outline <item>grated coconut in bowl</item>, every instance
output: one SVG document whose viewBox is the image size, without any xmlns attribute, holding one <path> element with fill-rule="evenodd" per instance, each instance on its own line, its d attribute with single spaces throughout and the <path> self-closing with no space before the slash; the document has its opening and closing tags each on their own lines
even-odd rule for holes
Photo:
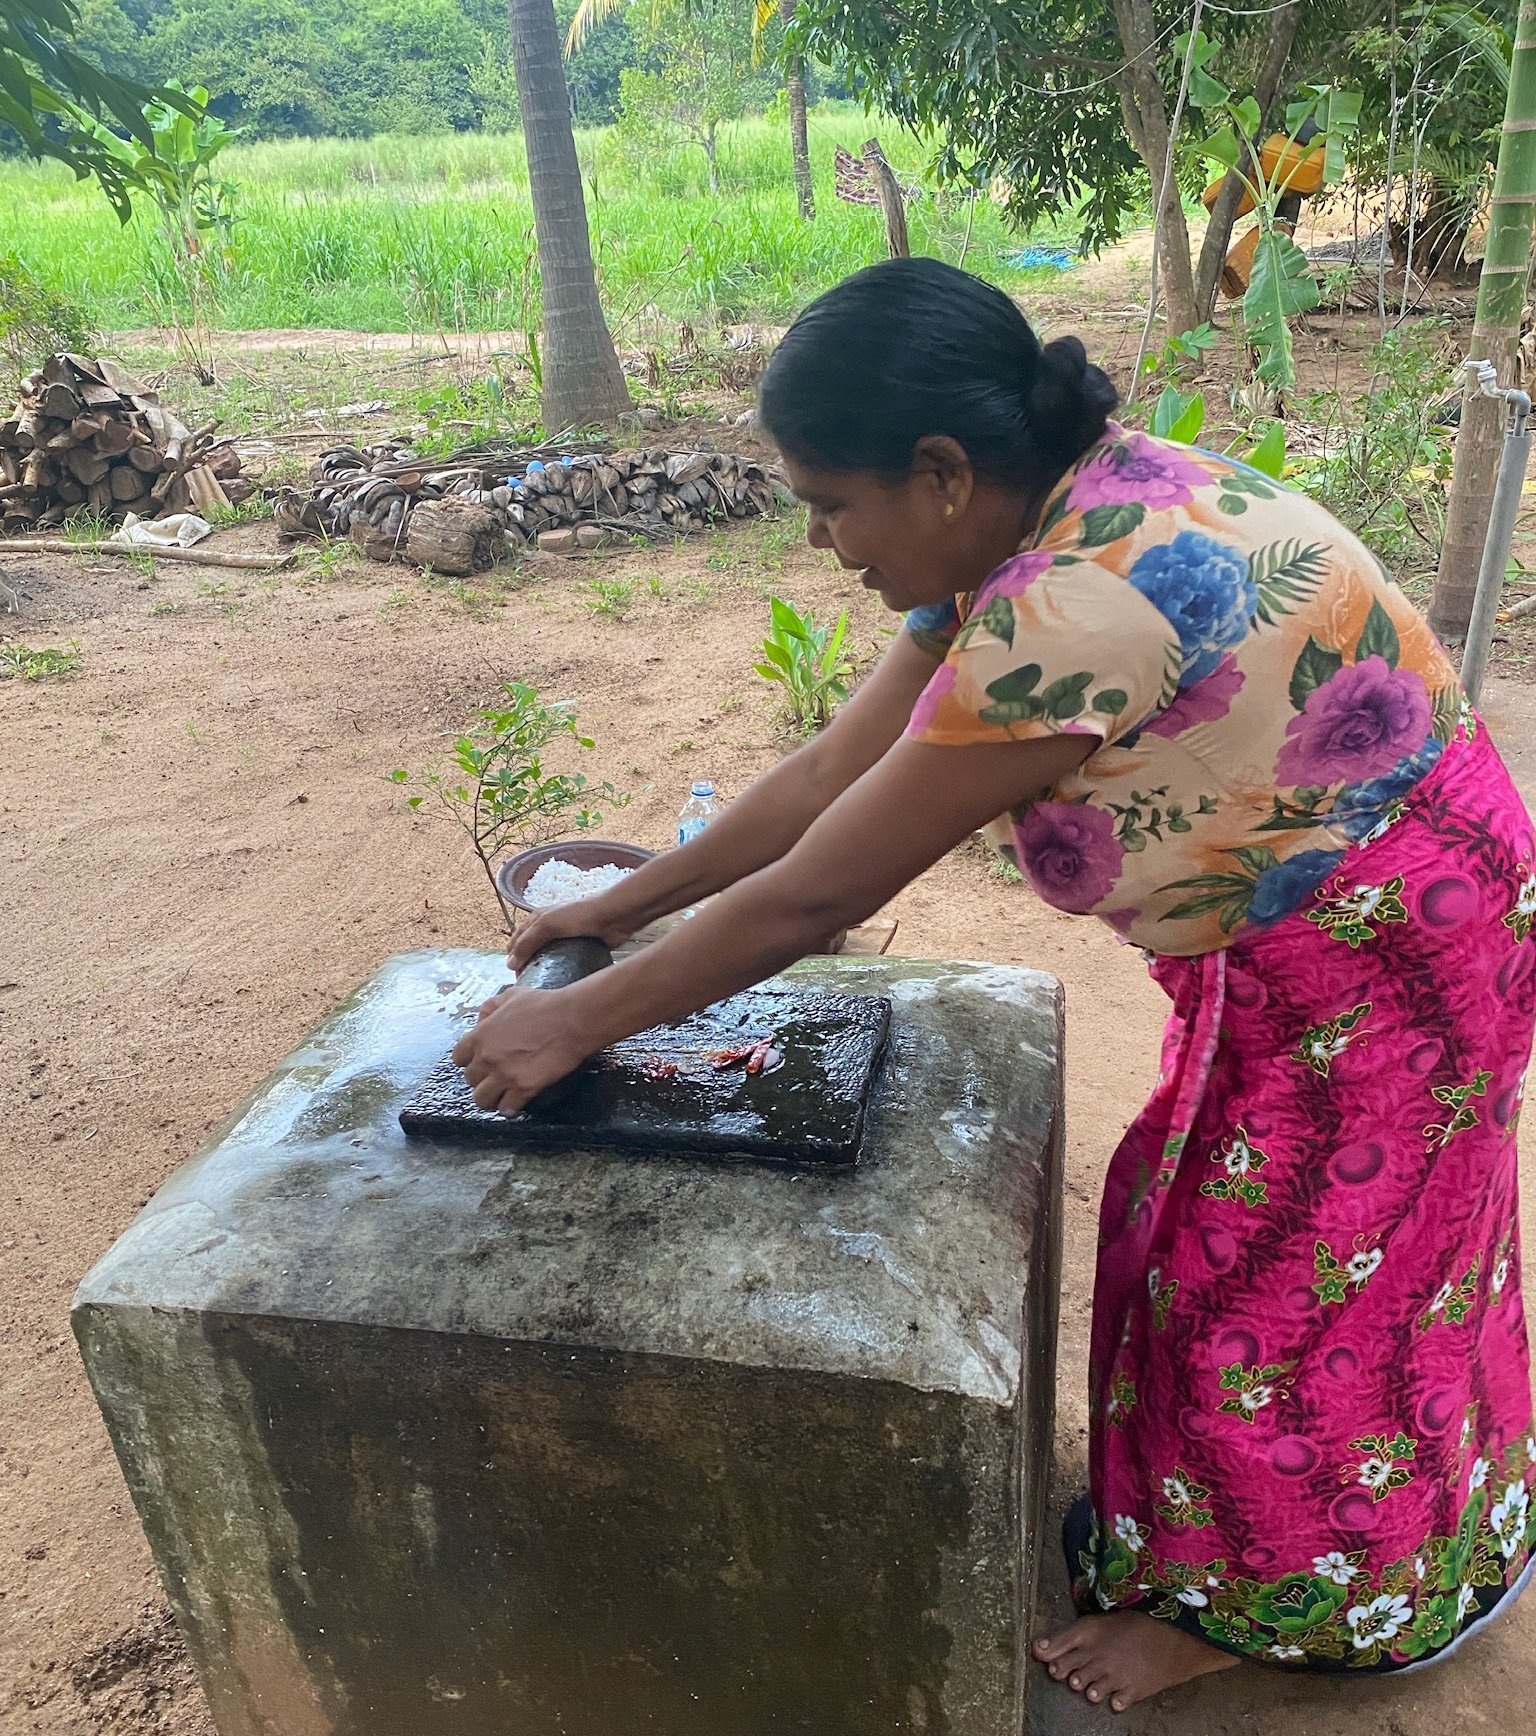
<svg viewBox="0 0 1536 1736">
<path fill-rule="evenodd" d="M 530 907 L 545 908 L 562 905 L 595 895 L 615 885 L 632 873 L 633 869 L 606 863 L 582 870 L 569 862 L 556 858 L 542 863 L 530 878 L 522 894 Z"/>
</svg>

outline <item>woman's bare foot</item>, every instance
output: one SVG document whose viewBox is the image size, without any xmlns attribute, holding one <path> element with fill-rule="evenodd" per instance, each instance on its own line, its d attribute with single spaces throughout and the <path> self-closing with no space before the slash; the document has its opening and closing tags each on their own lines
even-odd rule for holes
<svg viewBox="0 0 1536 1736">
<path fill-rule="evenodd" d="M 1120 1713 L 1145 1698 L 1203 1675 L 1231 1668 L 1238 1660 L 1164 1622 L 1132 1610 L 1083 1617 L 1054 1635 L 1034 1641 L 1033 1652 L 1054 1680 L 1061 1681 L 1093 1702 Z"/>
</svg>

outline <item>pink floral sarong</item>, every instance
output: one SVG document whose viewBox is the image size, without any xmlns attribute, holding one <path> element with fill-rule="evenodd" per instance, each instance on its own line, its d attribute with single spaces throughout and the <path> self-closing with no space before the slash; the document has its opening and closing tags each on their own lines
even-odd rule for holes
<svg viewBox="0 0 1536 1736">
<path fill-rule="evenodd" d="M 1516 1129 L 1536 1016 L 1536 850 L 1530 821 L 1493 746 L 1472 719 L 1418 784 L 1291 916 L 1218 952 L 1155 960 L 1152 973 L 1174 1001 L 1158 1089 L 1114 1155 L 1103 1199 L 1092 1349 L 1092 1511 L 1075 1564 L 1083 1607 L 1137 1607 L 1231 1651 L 1283 1667 L 1392 1670 L 1435 1657 L 1518 1586 L 1536 1537 L 1536 1454 L 1520 1276 Z"/>
</svg>

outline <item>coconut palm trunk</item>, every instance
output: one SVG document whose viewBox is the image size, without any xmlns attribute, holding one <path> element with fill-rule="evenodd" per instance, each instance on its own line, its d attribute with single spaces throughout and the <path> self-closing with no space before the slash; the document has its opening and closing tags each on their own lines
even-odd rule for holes
<svg viewBox="0 0 1536 1736">
<path fill-rule="evenodd" d="M 611 420 L 629 406 L 629 393 L 597 293 L 580 167 L 576 151 L 553 0 L 508 0 L 515 76 L 526 144 L 543 302 L 542 415 L 550 433 Z"/>
<path fill-rule="evenodd" d="M 798 209 L 801 219 L 812 220 L 815 215 L 814 193 L 808 150 L 808 122 L 803 59 L 797 55 L 789 55 L 785 60 L 786 91 L 790 123 L 794 176 Z M 787 30 L 794 18 L 797 0 L 780 0 L 779 9 L 781 21 Z"/>
<path fill-rule="evenodd" d="M 1494 363 L 1501 384 L 1509 385 L 1519 334 L 1536 202 L 1536 0 L 1520 0 L 1505 116 L 1498 157 L 1474 329 L 1467 355 Z M 1457 436 L 1446 528 L 1430 615 L 1431 626 L 1445 639 L 1464 639 L 1471 615 L 1483 545 L 1489 521 L 1505 426 L 1505 403 L 1466 392 Z"/>
</svg>

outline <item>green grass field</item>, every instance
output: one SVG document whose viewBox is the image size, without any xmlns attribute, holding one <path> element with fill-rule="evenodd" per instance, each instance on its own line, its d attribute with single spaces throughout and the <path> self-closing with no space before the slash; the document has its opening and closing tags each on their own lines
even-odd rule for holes
<svg viewBox="0 0 1536 1736">
<path fill-rule="evenodd" d="M 223 175 L 238 186 L 238 256 L 222 297 L 221 322 L 226 328 L 335 327 L 372 331 L 529 328 L 537 319 L 537 280 L 525 157 L 520 136 L 468 134 L 236 145 L 219 159 Z M 885 253 L 881 213 L 838 201 L 831 188 L 834 145 L 856 151 L 875 127 L 859 109 L 822 106 L 811 113 L 811 146 L 817 181 L 817 219 L 804 225 L 795 214 L 787 127 L 758 117 L 722 130 L 722 196 L 708 195 L 702 153 L 689 147 L 636 156 L 615 128 L 578 134 L 599 278 L 611 322 L 642 331 L 645 318 L 749 320 L 787 317 L 825 286 Z M 76 183 L 58 165 L 7 162 L 0 186 L 0 232 L 42 280 L 78 298 L 104 330 L 154 324 L 154 239 L 141 221 L 122 229 L 92 182 Z M 988 200 L 923 196 L 908 209 L 914 250 L 966 263 L 1007 286 L 1054 274 L 1010 269 L 1005 256 L 1023 242 Z M 886 125 L 883 143 L 903 179 L 919 180 L 927 153 L 919 142 Z"/>
</svg>

